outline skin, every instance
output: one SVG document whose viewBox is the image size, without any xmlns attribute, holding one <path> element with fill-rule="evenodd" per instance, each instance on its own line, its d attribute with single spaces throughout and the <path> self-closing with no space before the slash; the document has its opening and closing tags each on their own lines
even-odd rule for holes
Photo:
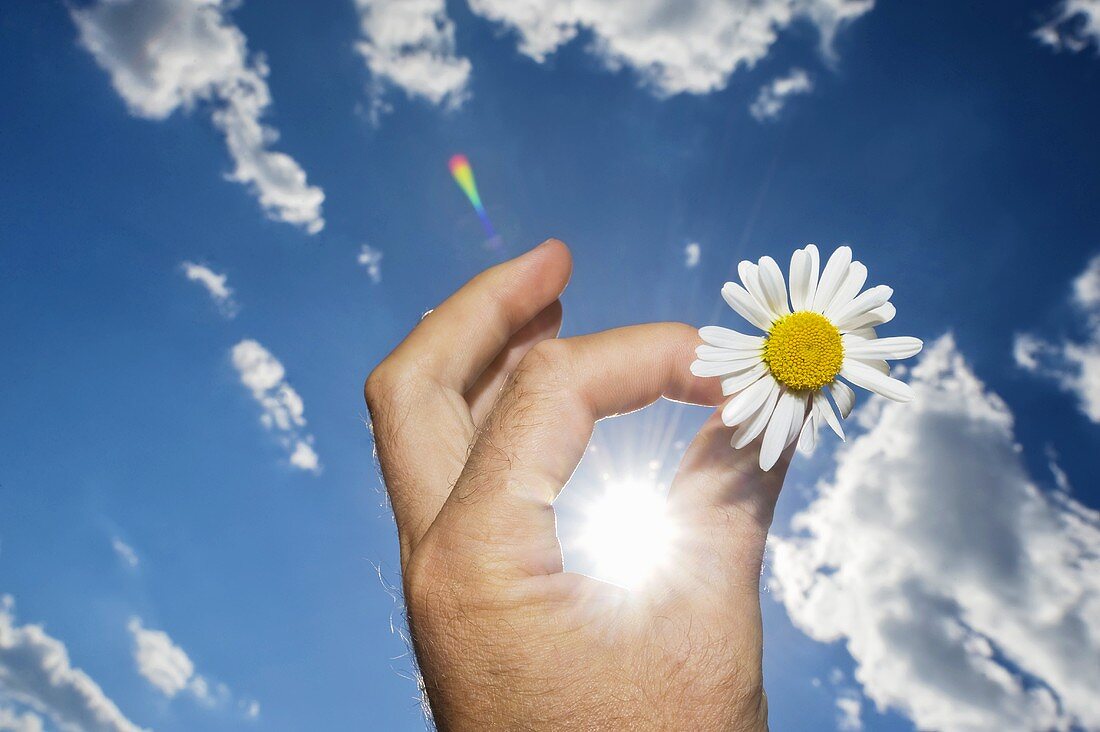
<svg viewBox="0 0 1100 732">
<path fill-rule="evenodd" d="M 379 459 L 398 527 L 404 593 L 412 640 L 434 722 L 440 730 L 767 730 L 767 707 L 761 672 L 762 638 L 759 579 L 766 538 L 791 451 L 767 474 L 757 468 L 759 444 L 735 452 L 716 412 L 689 446 L 669 493 L 669 510 L 680 528 L 669 564 L 634 592 L 563 569 L 552 504 L 583 455 L 597 420 L 642 408 L 660 398 L 713 406 L 723 401 L 718 380 L 693 377 L 688 368 L 699 340 L 694 328 L 676 323 L 645 324 L 563 339 L 556 337 L 563 317 L 559 298 L 569 279 L 573 261 L 565 244 L 551 239 L 523 255 L 479 274 L 423 320 L 369 376 L 365 389 Z"/>
</svg>

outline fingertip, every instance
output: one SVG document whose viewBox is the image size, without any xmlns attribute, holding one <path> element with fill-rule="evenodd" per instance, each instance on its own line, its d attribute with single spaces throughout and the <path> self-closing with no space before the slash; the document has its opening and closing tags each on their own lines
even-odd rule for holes
<svg viewBox="0 0 1100 732">
<path fill-rule="evenodd" d="M 567 256 L 571 256 L 569 248 L 563 241 L 555 237 L 549 237 L 536 246 L 532 251 L 543 250 L 555 250 L 563 253 Z"/>
<path fill-rule="evenodd" d="M 750 527 L 755 532 L 767 532 L 791 456 L 791 450 L 785 450 L 769 472 L 759 468 L 760 437 L 742 449 L 734 449 L 729 445 L 728 432 L 716 411 L 701 428 L 683 456 L 668 498 L 676 507 L 698 517 L 717 509 L 716 517 Z M 743 532 L 734 532 L 739 537 Z"/>
<path fill-rule="evenodd" d="M 573 260 L 571 250 L 564 242 L 557 238 L 551 237 L 542 242 L 532 251 L 537 252 L 562 268 L 568 275 L 572 270 Z"/>
<path fill-rule="evenodd" d="M 565 289 L 571 277 L 573 264 L 571 253 L 567 245 L 555 238 L 550 238 L 511 261 L 520 267 L 531 278 L 538 289 L 555 297 L 560 296 Z"/>
<path fill-rule="evenodd" d="M 694 326 L 678 322 L 670 322 L 663 325 L 669 332 L 671 340 L 676 344 L 673 351 L 674 367 L 685 383 L 675 393 L 667 395 L 670 400 L 706 406 L 714 406 L 724 402 L 720 380 L 712 377 L 699 377 L 692 372 L 692 365 L 696 359 L 696 350 L 703 342 Z"/>
</svg>

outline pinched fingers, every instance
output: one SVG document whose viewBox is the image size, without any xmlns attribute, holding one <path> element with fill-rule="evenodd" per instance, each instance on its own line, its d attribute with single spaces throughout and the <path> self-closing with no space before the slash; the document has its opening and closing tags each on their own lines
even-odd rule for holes
<svg viewBox="0 0 1100 732">
<path fill-rule="evenodd" d="M 473 386 L 464 395 L 469 406 L 472 419 L 475 426 L 481 425 L 499 394 L 506 379 L 515 369 L 532 347 L 544 340 L 556 337 L 562 324 L 562 306 L 560 300 L 550 304 L 511 337 L 507 345 L 484 371 Z"/>
<path fill-rule="evenodd" d="M 695 378 L 688 368 L 698 341 L 695 330 L 686 325 L 669 323 L 632 326 L 574 338 L 548 340 L 536 345 L 521 362 L 490 413 L 473 446 L 469 460 L 426 540 L 471 551 L 486 565 L 515 574 L 544 574 L 561 570 L 561 558 L 551 504 L 581 459 L 597 419 L 636 410 L 663 396 L 673 400 L 715 405 L 722 397 L 717 380 Z"/>
</svg>

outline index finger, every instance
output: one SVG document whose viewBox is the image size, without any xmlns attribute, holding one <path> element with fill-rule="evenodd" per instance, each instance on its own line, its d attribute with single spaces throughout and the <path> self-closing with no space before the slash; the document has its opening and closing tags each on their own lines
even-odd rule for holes
<svg viewBox="0 0 1100 732">
<path fill-rule="evenodd" d="M 427 377 L 460 394 L 465 393 L 508 341 L 510 337 L 562 294 L 571 274 L 572 261 L 566 246 L 559 240 L 549 239 L 527 253 L 480 273 L 424 318 L 386 360 L 388 367 Z"/>
<path fill-rule="evenodd" d="M 398 528 L 403 567 L 416 543 L 434 520 L 464 462 L 475 429 L 465 391 L 488 369 L 516 332 L 555 301 L 567 283 L 572 261 L 564 244 L 550 240 L 523 255 L 479 274 L 425 318 L 371 374 L 365 388 L 377 453 Z"/>
</svg>

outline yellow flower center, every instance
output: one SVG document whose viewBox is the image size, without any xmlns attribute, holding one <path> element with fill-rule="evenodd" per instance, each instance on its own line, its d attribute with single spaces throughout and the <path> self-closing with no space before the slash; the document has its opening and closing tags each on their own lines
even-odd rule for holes
<svg viewBox="0 0 1100 732">
<path fill-rule="evenodd" d="M 844 351 L 839 330 L 824 316 L 815 312 L 801 311 L 782 317 L 774 323 L 766 338 L 763 359 L 778 382 L 794 390 L 812 390 L 820 388 L 832 382 L 842 368 Z"/>
</svg>

